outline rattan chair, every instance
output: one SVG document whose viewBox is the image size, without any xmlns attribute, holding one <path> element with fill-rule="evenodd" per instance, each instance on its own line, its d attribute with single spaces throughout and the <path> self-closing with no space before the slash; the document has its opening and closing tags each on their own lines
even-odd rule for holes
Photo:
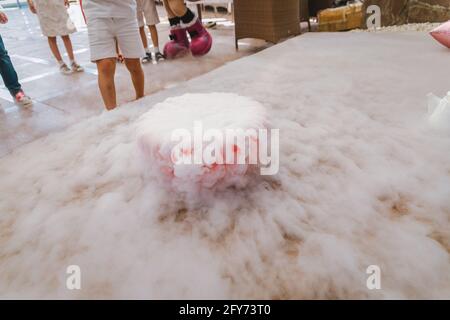
<svg viewBox="0 0 450 320">
<path fill-rule="evenodd" d="M 253 38 L 262 39 L 272 43 L 276 43 L 282 39 L 300 34 L 299 4 L 299 0 L 234 0 L 235 37 L 236 50 L 238 47 L 238 40 L 245 38 Z"/>
<path fill-rule="evenodd" d="M 307 22 L 308 24 L 308 30 L 311 31 L 310 13 L 309 10 L 309 0 L 299 0 L 299 10 L 300 10 L 299 14 L 300 18 L 300 22 Z"/>
</svg>

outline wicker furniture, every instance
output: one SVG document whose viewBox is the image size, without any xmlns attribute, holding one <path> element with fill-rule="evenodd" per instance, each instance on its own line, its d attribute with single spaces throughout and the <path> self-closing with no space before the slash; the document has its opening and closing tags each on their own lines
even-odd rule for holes
<svg viewBox="0 0 450 320">
<path fill-rule="evenodd" d="M 299 11 L 300 22 L 307 22 L 308 24 L 308 30 L 311 31 L 310 15 L 309 10 L 309 0 L 299 0 Z"/>
<path fill-rule="evenodd" d="M 234 0 L 235 36 L 236 49 L 238 49 L 238 39 L 251 38 L 263 39 L 270 42 L 275 43 L 284 38 L 300 34 L 299 4 L 299 0 Z"/>
</svg>

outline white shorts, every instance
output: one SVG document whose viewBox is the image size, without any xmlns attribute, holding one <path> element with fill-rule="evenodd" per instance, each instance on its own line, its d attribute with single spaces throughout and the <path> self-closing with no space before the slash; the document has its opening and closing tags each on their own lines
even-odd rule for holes
<svg viewBox="0 0 450 320">
<path fill-rule="evenodd" d="M 146 25 L 150 25 L 151 26 L 156 25 L 160 22 L 156 7 L 155 0 L 136 0 L 137 6 L 137 15 L 138 27 L 142 27 Z M 144 23 L 144 19 L 145 17 L 145 21 Z"/>
<path fill-rule="evenodd" d="M 117 40 L 122 54 L 125 58 L 132 59 L 137 59 L 145 56 L 145 51 L 140 36 L 136 19 L 132 18 L 90 18 L 88 21 L 88 34 L 90 47 L 91 59 L 92 62 L 107 58 L 113 58 L 117 56 L 116 47 L 116 38 Z"/>
</svg>

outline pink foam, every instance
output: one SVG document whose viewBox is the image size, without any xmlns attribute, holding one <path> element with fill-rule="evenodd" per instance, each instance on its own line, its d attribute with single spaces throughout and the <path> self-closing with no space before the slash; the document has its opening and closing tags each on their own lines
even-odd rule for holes
<svg viewBox="0 0 450 320">
<path fill-rule="evenodd" d="M 191 53 L 195 56 L 201 56 L 206 54 L 210 51 L 213 42 L 212 37 L 198 19 L 193 25 L 187 28 L 187 30 L 191 35 L 191 47 L 190 45 Z M 193 32 L 197 35 L 192 36 Z"/>
<path fill-rule="evenodd" d="M 156 105 L 139 119 L 136 125 L 136 137 L 142 161 L 144 172 L 150 173 L 151 179 L 161 179 L 166 187 L 175 192 L 187 192 L 193 196 L 198 192 L 221 190 L 230 187 L 241 188 L 254 177 L 260 167 L 260 151 L 268 146 L 264 136 L 259 137 L 259 130 L 270 128 L 266 112 L 263 105 L 252 99 L 234 94 L 213 92 L 205 94 L 188 94 L 178 97 L 172 97 L 163 102 Z M 180 133 L 174 134 L 181 129 L 186 136 L 182 143 Z M 233 134 L 237 135 L 229 140 L 228 133 Z"/>
</svg>

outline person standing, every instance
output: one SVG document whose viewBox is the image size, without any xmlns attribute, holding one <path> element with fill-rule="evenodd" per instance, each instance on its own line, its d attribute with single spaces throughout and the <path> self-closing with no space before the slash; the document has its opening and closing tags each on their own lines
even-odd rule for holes
<svg viewBox="0 0 450 320">
<path fill-rule="evenodd" d="M 76 28 L 69 16 L 67 12 L 67 7 L 70 5 L 68 0 L 27 0 L 31 12 L 37 14 L 42 32 L 48 39 L 49 46 L 53 55 L 58 63 L 61 73 L 66 74 L 70 74 L 73 72 L 81 72 L 85 70 L 75 61 L 72 44 L 69 34 L 76 32 Z M 68 55 L 70 60 L 70 69 L 62 58 L 57 42 L 57 36 L 61 36 Z"/>
<path fill-rule="evenodd" d="M 81 72 L 85 70 L 75 61 L 72 44 L 69 34 L 74 33 L 76 29 L 67 12 L 67 7 L 70 5 L 68 0 L 27 0 L 32 13 L 37 14 L 42 32 L 48 39 L 49 46 L 53 55 L 58 63 L 61 73 L 66 74 L 70 74 L 73 72 Z M 57 36 L 61 36 L 68 55 L 70 60 L 70 69 L 62 58 L 57 42 Z"/>
<path fill-rule="evenodd" d="M 16 103 L 22 106 L 31 106 L 32 102 L 31 98 L 25 94 L 19 82 L 18 77 L 10 58 L 3 42 L 1 35 L 0 36 L 0 73 L 6 87 L 9 91 L 13 98 Z M 0 4 L 0 24 L 5 24 L 8 22 L 8 18 L 6 14 L 1 11 L 3 9 Z"/>
<path fill-rule="evenodd" d="M 139 30 L 136 18 L 136 0 L 84 0 L 82 3 L 82 8 L 86 17 L 91 57 L 91 61 L 96 62 L 98 73 L 98 84 L 106 109 L 111 110 L 117 107 L 116 92 L 114 78 L 116 66 L 116 40 L 125 59 L 125 64 L 131 76 L 137 99 L 144 97 L 144 74 L 142 68 L 140 59 L 145 56 L 145 51 L 140 37 Z"/>
<path fill-rule="evenodd" d="M 146 56 L 142 60 L 143 63 L 148 63 L 152 61 L 152 56 L 150 48 L 148 46 L 147 36 L 145 30 L 145 25 L 147 25 L 151 36 L 155 58 L 156 61 L 164 60 L 164 55 L 160 52 L 159 47 L 159 37 L 156 25 L 160 22 L 156 7 L 155 0 L 136 0 L 137 4 L 137 17 L 139 29 L 142 41 L 146 52 Z"/>
</svg>

